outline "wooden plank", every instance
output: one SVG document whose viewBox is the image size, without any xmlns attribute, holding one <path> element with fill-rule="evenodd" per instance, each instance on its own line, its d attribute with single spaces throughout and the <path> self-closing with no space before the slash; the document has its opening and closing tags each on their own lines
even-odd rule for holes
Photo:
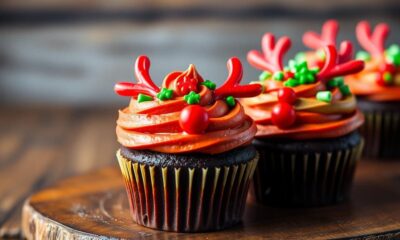
<svg viewBox="0 0 400 240">
<path fill-rule="evenodd" d="M 5 118 L 0 118 L 0 128 L 4 132 L 0 136 L 1 149 L 0 174 L 0 237 L 18 237 L 20 233 L 20 212 L 24 199 L 33 192 L 48 185 L 61 178 L 94 169 L 114 162 L 116 145 L 114 129 L 116 110 L 100 110 L 82 109 L 72 110 L 64 107 L 52 108 L 38 108 L 26 109 L 16 108 L 11 111 L 7 108 L 0 108 L 0 115 L 4 114 Z M 98 149 L 103 149 L 100 155 Z"/>
<path fill-rule="evenodd" d="M 355 180 L 352 201 L 333 206 L 314 208 L 275 208 L 258 205 L 249 198 L 243 224 L 234 227 L 223 231 L 197 234 L 183 234 L 157 231 L 136 225 L 132 221 L 129 215 L 128 205 L 121 175 L 117 168 L 108 168 L 89 174 L 68 179 L 33 195 L 24 207 L 23 214 L 23 230 L 28 239 L 39 238 L 45 236 L 54 239 L 57 235 L 65 238 L 84 239 L 95 236 L 107 239 L 121 238 L 126 239 L 141 239 L 145 237 L 155 239 L 250 239 L 319 239 L 355 238 L 366 239 L 395 239 L 400 237 L 400 183 L 398 179 L 400 172 L 400 162 L 390 162 L 384 163 L 372 162 L 361 162 Z"/>
</svg>

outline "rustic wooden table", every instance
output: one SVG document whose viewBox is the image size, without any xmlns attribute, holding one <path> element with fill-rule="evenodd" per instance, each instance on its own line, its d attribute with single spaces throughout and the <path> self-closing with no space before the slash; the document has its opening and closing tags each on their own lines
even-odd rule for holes
<svg viewBox="0 0 400 240">
<path fill-rule="evenodd" d="M 56 108 L 34 108 L 28 109 L 24 108 L 0 107 L 0 237 L 19 237 L 21 232 L 20 224 L 21 220 L 21 210 L 23 202 L 29 195 L 61 178 L 83 173 L 93 169 L 101 168 L 107 165 L 115 165 L 115 152 L 117 145 L 114 134 L 116 114 L 115 109 L 111 110 L 97 109 L 98 110 L 84 109 Z"/>
<path fill-rule="evenodd" d="M 95 173 L 86 177 L 96 183 L 94 189 L 99 195 L 115 194 L 115 199 L 107 202 L 109 207 L 118 206 L 126 207 L 120 174 L 116 169 L 115 152 L 118 146 L 115 140 L 114 129 L 116 114 L 115 109 L 25 108 L 0 107 L 0 209 L 1 237 L 21 238 L 21 211 L 23 203 L 28 196 L 55 183 L 59 179 L 79 174 L 85 174 L 94 169 L 102 169 L 106 166 L 114 166 L 106 171 L 104 177 L 99 178 Z M 296 210 L 267 208 L 250 203 L 243 226 L 226 232 L 230 236 L 244 238 L 248 236 L 259 237 L 299 236 L 295 239 L 310 237 L 329 238 L 351 237 L 370 238 L 384 237 L 388 239 L 399 237 L 400 227 L 400 162 L 361 162 L 356 177 L 352 201 L 335 207 L 306 210 Z M 123 230 L 115 231 L 116 236 L 127 236 L 134 233 L 155 237 L 164 237 L 160 233 L 136 226 L 130 220 L 126 210 L 122 215 L 118 212 L 110 212 L 119 219 Z M 47 203 L 36 197 L 33 205 L 46 213 Z M 221 239 L 225 236 L 225 232 L 200 236 Z M 105 224 L 102 233 L 110 237 L 112 227 Z M 166 238 L 179 236 L 185 238 L 192 235 L 166 234 Z M 52 218 L 64 217 L 67 215 L 52 212 Z M 76 195 L 76 200 L 86 201 L 84 195 Z M 82 177 L 71 180 L 75 185 L 82 181 Z M 51 203 L 53 207 L 57 206 L 63 199 Z M 98 220 L 92 219 L 94 224 L 98 224 Z M 55 201 L 57 195 L 52 195 Z M 266 219 L 264 215 L 270 215 Z"/>
</svg>

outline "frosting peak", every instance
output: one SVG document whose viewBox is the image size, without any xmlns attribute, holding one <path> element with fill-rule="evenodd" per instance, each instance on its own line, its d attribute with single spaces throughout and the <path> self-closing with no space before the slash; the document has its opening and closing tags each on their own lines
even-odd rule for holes
<svg viewBox="0 0 400 240">
<path fill-rule="evenodd" d="M 163 88 L 158 88 L 151 79 L 149 74 L 150 60 L 145 56 L 139 56 L 136 62 L 135 70 L 138 83 L 118 83 L 115 87 L 116 94 L 132 97 L 129 106 L 119 112 L 116 131 L 118 140 L 123 146 L 135 149 L 144 149 L 167 153 L 175 153 L 198 152 L 212 154 L 225 152 L 242 145 L 249 144 L 256 133 L 256 126 L 252 119 L 245 114 L 242 106 L 234 97 L 252 97 L 261 93 L 262 88 L 260 84 L 239 85 L 242 77 L 242 66 L 238 58 L 231 58 L 228 62 L 228 77 L 224 84 L 219 88 L 210 80 L 203 80 L 193 64 L 185 71 L 178 71 L 168 74 L 163 81 Z"/>
</svg>

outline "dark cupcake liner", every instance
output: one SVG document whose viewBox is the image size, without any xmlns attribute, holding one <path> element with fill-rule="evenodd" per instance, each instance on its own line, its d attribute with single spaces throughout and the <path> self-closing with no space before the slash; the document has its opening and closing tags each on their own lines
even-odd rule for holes
<svg viewBox="0 0 400 240">
<path fill-rule="evenodd" d="M 395 158 L 400 159 L 400 103 L 397 110 L 384 110 L 362 109 L 365 116 L 365 122 L 360 131 L 365 139 L 365 147 L 363 152 L 363 156 L 367 158 L 380 160 L 381 159 Z"/>
<path fill-rule="evenodd" d="M 155 166 L 138 163 L 123 157 L 118 150 L 117 156 L 125 183 L 132 217 L 137 224 L 156 229 L 168 231 L 183 232 L 201 232 L 224 229 L 240 222 L 243 214 L 249 185 L 258 161 L 258 154 L 254 159 L 242 164 L 227 166 L 203 168 L 192 168 L 182 167 L 178 168 Z"/>
<path fill-rule="evenodd" d="M 301 206 L 306 207 L 327 205 L 343 201 L 349 198 L 350 189 L 356 166 L 360 158 L 363 146 L 363 141 L 361 138 L 356 145 L 338 150 L 319 151 L 313 152 L 289 151 L 276 149 L 263 146 L 256 146 L 260 155 L 260 159 L 254 177 L 254 187 L 256 198 L 259 202 L 263 204 L 287 207 Z"/>
</svg>

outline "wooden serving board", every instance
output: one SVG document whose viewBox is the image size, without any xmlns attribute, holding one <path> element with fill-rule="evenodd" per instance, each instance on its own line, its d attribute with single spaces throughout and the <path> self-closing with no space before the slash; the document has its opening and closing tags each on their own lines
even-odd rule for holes
<svg viewBox="0 0 400 240">
<path fill-rule="evenodd" d="M 352 200 L 346 203 L 328 207 L 295 209 L 275 208 L 262 206 L 255 203 L 250 194 L 243 223 L 228 230 L 217 232 L 193 234 L 174 233 L 158 231 L 139 226 L 131 221 L 128 208 L 128 204 L 121 174 L 117 168 L 106 168 L 93 173 L 68 179 L 35 194 L 28 199 L 24 205 L 22 225 L 25 236 L 29 239 L 89 239 L 101 237 L 105 239 L 121 238 L 126 239 L 250 239 L 340 239 L 345 238 L 368 239 L 400 239 L 400 161 L 397 162 L 361 162 L 357 171 L 353 191 Z"/>
</svg>

